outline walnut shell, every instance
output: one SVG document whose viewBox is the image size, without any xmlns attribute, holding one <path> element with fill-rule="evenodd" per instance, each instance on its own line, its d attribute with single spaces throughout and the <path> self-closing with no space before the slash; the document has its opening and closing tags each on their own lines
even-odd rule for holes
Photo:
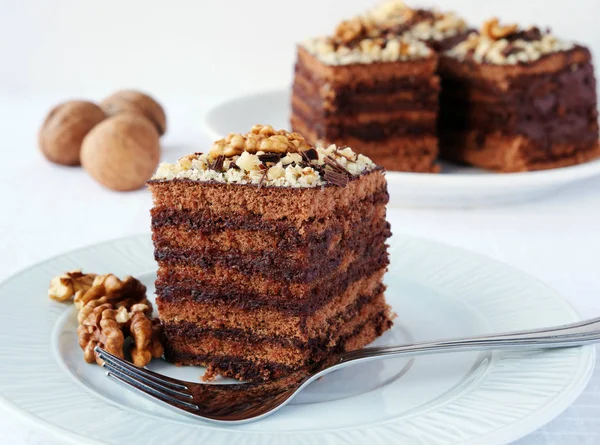
<svg viewBox="0 0 600 445">
<path fill-rule="evenodd" d="M 104 99 L 99 106 L 104 110 L 107 115 L 111 116 L 126 112 L 141 114 L 154 124 L 158 132 L 161 136 L 165 133 L 167 128 L 166 116 L 162 106 L 150 96 L 138 91 L 130 90 L 121 90 Z"/>
<path fill-rule="evenodd" d="M 50 111 L 40 129 L 38 138 L 40 150 L 49 161 L 62 165 L 79 165 L 82 141 L 90 130 L 106 118 L 104 111 L 97 105 L 88 101 L 74 100 L 60 104 Z"/>
<path fill-rule="evenodd" d="M 109 118 L 94 128 L 84 139 L 81 154 L 81 161 L 84 168 L 92 177 L 108 188 L 119 191 L 128 191 L 138 189 L 151 177 L 160 160 L 160 151 L 159 136 L 154 126 L 146 119 L 136 114 L 124 113 Z"/>
</svg>

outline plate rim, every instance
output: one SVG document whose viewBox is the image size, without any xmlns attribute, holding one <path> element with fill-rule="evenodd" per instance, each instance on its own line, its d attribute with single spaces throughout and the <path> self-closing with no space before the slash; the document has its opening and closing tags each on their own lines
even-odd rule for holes
<svg viewBox="0 0 600 445">
<path fill-rule="evenodd" d="M 600 158 L 576 165 L 536 171 L 500 173 L 491 172 L 479 175 L 456 173 L 449 174 L 401 172 L 386 171 L 386 176 L 389 182 L 394 185 L 415 185 L 435 188 L 442 187 L 450 187 L 463 188 L 467 186 L 485 186 L 498 188 L 503 187 L 517 188 L 526 185 L 557 184 L 587 179 L 600 174 Z M 281 97 L 290 94 L 291 88 L 280 87 L 242 94 L 227 99 L 213 106 L 204 114 L 203 123 L 204 130 L 212 139 L 217 140 L 226 136 L 215 129 L 211 122 L 216 112 L 240 101 L 245 101 L 271 95 Z"/>
<path fill-rule="evenodd" d="M 583 364 L 580 368 L 585 367 L 585 372 L 578 371 L 579 380 L 571 379 L 568 385 L 570 389 L 560 392 L 549 406 L 521 418 L 512 424 L 510 428 L 504 428 L 503 435 L 496 435 L 486 442 L 489 445 L 500 444 L 510 441 L 516 440 L 533 431 L 527 423 L 531 423 L 531 418 L 540 417 L 544 419 L 537 422 L 538 428 L 560 415 L 585 389 L 595 368 L 596 352 L 594 344 L 576 348 L 584 353 L 578 355 Z M 572 315 L 576 318 L 581 317 L 570 301 L 559 294 L 541 280 L 509 264 L 486 255 L 457 246 L 421 237 L 416 237 L 403 234 L 397 234 L 402 240 L 430 244 L 437 248 L 453 250 L 461 254 L 481 259 L 490 263 L 500 265 L 512 274 L 516 274 L 544 288 L 561 304 L 568 308 Z M 0 405 L 15 414 L 20 419 L 35 427 L 48 432 L 57 438 L 78 444 L 104 445 L 108 443 L 86 437 L 71 430 L 66 429 L 19 406 L 2 392 L 0 392 Z M 0 290 L 13 279 L 28 273 L 35 268 L 69 255 L 99 247 L 111 245 L 128 240 L 132 241 L 137 240 L 148 242 L 151 234 L 146 232 L 138 234 L 110 239 L 74 249 L 41 260 L 7 277 L 0 282 Z M 250 436 L 255 436 L 263 434 L 272 435 L 278 434 L 285 435 L 297 432 L 265 433 L 258 431 L 244 431 Z M 211 428 L 206 432 L 211 433 L 227 433 L 227 428 Z M 387 420 L 364 427 L 369 428 L 387 424 Z M 462 442 L 466 445 L 476 442 L 482 437 L 474 437 L 467 442 Z M 321 432 L 326 434 L 345 429 L 345 428 Z M 135 415 L 146 417 L 140 412 Z M 92 398 L 92 392 L 86 392 Z M 102 400 L 102 403 L 110 403 Z"/>
</svg>

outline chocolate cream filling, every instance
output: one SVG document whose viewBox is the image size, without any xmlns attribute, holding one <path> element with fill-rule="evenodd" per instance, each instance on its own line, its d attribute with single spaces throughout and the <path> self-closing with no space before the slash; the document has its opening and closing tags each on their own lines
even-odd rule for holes
<svg viewBox="0 0 600 445">
<path fill-rule="evenodd" d="M 179 351 L 172 347 L 171 343 L 167 342 L 165 349 L 165 358 L 169 361 L 179 364 L 209 366 L 223 375 L 249 381 L 264 380 L 277 378 L 288 374 L 298 368 L 283 365 L 274 361 L 268 362 L 261 362 L 245 359 L 238 356 L 221 356 L 214 354 L 197 355 Z M 392 323 L 386 311 L 382 311 L 363 324 L 356 327 L 353 332 L 339 339 L 337 344 L 315 352 L 306 364 L 309 365 L 330 355 L 346 350 L 346 346 L 362 333 L 367 327 L 373 327 L 375 335 L 367 339 L 366 344 L 390 328 Z"/>
<path fill-rule="evenodd" d="M 586 63 L 573 70 L 571 65 L 562 71 L 540 75 L 523 75 L 512 80 L 510 92 L 499 95 L 492 84 L 475 84 L 469 80 L 445 79 L 441 98 L 440 131 L 442 135 L 475 129 L 480 132 L 482 140 L 486 133 L 500 132 L 507 135 L 523 135 L 544 147 L 559 143 L 572 143 L 593 144 L 598 138 L 596 92 L 593 68 L 590 63 Z"/>
<path fill-rule="evenodd" d="M 331 123 L 326 120 L 314 115 L 309 116 L 304 111 L 293 106 L 292 111 L 296 119 L 300 119 L 309 128 L 314 131 L 317 137 L 321 139 L 332 140 L 340 138 L 349 137 L 372 141 L 377 140 L 384 140 L 391 137 L 412 135 L 416 136 L 436 134 L 436 119 L 432 118 L 417 122 L 404 119 L 391 120 L 384 122 L 369 122 L 359 125 L 354 123 L 350 124 Z"/>
<path fill-rule="evenodd" d="M 182 300 L 188 300 L 212 302 L 216 304 L 220 301 L 248 310 L 263 307 L 268 307 L 284 313 L 295 315 L 306 315 L 311 314 L 341 293 L 351 284 L 384 268 L 389 264 L 388 255 L 385 249 L 377 248 L 378 254 L 364 258 L 360 258 L 350 264 L 346 270 L 340 273 L 335 272 L 318 281 L 304 285 L 299 295 L 289 290 L 289 286 L 280 282 L 279 291 L 276 296 L 250 290 L 241 282 L 241 286 L 234 282 L 217 282 L 195 274 L 191 275 L 189 280 L 170 280 L 170 270 L 165 269 L 165 276 L 159 276 L 156 285 L 156 291 L 159 298 L 166 301 L 176 302 Z"/>
<path fill-rule="evenodd" d="M 245 343 L 251 346 L 258 343 L 266 343 L 303 350 L 319 350 L 326 349 L 328 344 L 339 337 L 339 332 L 346 323 L 351 323 L 367 305 L 377 304 L 378 299 L 385 303 L 382 296 L 385 286 L 381 283 L 372 295 L 363 295 L 356 298 L 354 302 L 347 307 L 340 313 L 336 314 L 333 320 L 327 320 L 330 322 L 326 336 L 310 338 L 306 342 L 297 338 L 279 335 L 257 335 L 252 331 L 229 327 L 223 327 L 219 329 L 208 328 L 200 324 L 183 321 L 174 322 L 168 321 L 163 322 L 164 333 L 168 338 L 181 337 L 192 339 L 198 339 L 206 335 L 221 339 L 232 340 Z"/>
</svg>

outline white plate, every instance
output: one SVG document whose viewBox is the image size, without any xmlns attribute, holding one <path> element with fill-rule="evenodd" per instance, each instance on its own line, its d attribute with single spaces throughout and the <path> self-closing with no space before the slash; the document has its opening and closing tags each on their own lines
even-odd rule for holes
<svg viewBox="0 0 600 445">
<path fill-rule="evenodd" d="M 551 194 L 570 183 L 600 174 L 600 159 L 583 164 L 564 168 L 532 172 L 500 174 L 479 169 L 446 163 L 442 163 L 443 170 L 442 174 L 388 172 L 387 175 L 392 205 L 404 205 L 426 207 L 467 207 L 505 204 L 529 200 Z M 276 90 L 237 98 L 219 105 L 208 112 L 205 118 L 206 130 L 214 139 L 218 139 L 231 132 L 246 132 L 256 123 L 269 124 L 276 128 L 289 129 L 290 101 L 288 90 Z"/>
<path fill-rule="evenodd" d="M 505 444 L 538 428 L 562 412 L 582 392 L 592 372 L 595 357 L 593 347 L 538 352 L 478 353 L 471 352 L 390 360 L 349 368 L 327 376 L 314 384 L 291 405 L 261 421 L 229 428 L 211 425 L 174 413 L 118 386 L 106 378 L 100 366 L 86 364 L 77 345 L 75 308 L 51 301 L 45 296 L 50 277 L 79 266 L 88 271 L 138 276 L 152 290 L 155 267 L 150 236 L 146 235 L 117 240 L 74 251 L 37 265 L 10 278 L 0 285 L 0 399 L 5 405 L 70 443 L 139 444 L 257 443 L 398 444 Z M 578 320 L 577 314 L 565 300 L 536 280 L 499 262 L 446 245 L 396 235 L 390 242 L 392 262 L 389 273 L 387 299 L 398 314 L 394 327 L 376 342 L 384 344 L 556 325 Z M 168 374 L 194 380 L 201 374 L 201 368 L 178 368 L 157 360 L 152 367 Z"/>
</svg>

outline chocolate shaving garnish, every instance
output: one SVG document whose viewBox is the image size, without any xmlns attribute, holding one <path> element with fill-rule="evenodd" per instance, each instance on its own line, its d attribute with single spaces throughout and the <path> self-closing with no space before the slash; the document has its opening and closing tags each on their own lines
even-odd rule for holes
<svg viewBox="0 0 600 445">
<path fill-rule="evenodd" d="M 240 168 L 235 162 L 231 161 L 229 165 L 228 169 L 240 170 Z"/>
<path fill-rule="evenodd" d="M 520 48 L 516 47 L 511 43 L 510 43 L 502 50 L 501 54 L 506 57 L 520 52 L 521 50 Z"/>
<path fill-rule="evenodd" d="M 262 188 L 263 183 L 268 173 L 269 169 L 265 167 L 265 170 L 264 170 L 258 185 L 259 190 L 261 188 Z M 262 165 L 261 166 L 262 168 Z"/>
<path fill-rule="evenodd" d="M 313 164 L 315 165 L 310 165 L 311 168 L 317 172 L 322 176 L 324 175 L 325 170 L 323 165 L 317 164 Z"/>
<path fill-rule="evenodd" d="M 318 160 L 318 153 L 316 149 L 312 148 L 310 148 L 310 149 L 299 152 L 304 161 L 308 164 L 310 164 L 312 160 Z"/>
<path fill-rule="evenodd" d="M 266 165 L 262 164 L 259 164 L 259 169 L 265 171 L 269 169 Z"/>
<path fill-rule="evenodd" d="M 531 28 L 514 33 L 506 38 L 510 41 L 523 40 L 529 42 L 542 40 L 542 33 L 539 28 L 535 27 L 531 27 Z"/>
<path fill-rule="evenodd" d="M 325 164 L 331 168 L 332 170 L 342 174 L 348 175 L 349 173 L 344 166 L 343 166 L 330 156 L 328 156 L 324 158 L 324 160 Z"/>
<path fill-rule="evenodd" d="M 323 179 L 328 182 L 332 184 L 337 186 L 344 187 L 348 184 L 349 178 L 347 174 L 340 173 L 336 171 L 330 169 L 326 169 L 323 175 Z"/>
<path fill-rule="evenodd" d="M 220 172 L 222 172 L 225 156 L 223 155 L 219 155 L 213 163 L 208 165 L 208 168 L 215 171 Z"/>
<path fill-rule="evenodd" d="M 281 160 L 281 154 L 277 153 L 266 153 L 264 154 L 258 155 L 259 160 L 264 164 L 268 162 L 277 163 Z"/>
</svg>

